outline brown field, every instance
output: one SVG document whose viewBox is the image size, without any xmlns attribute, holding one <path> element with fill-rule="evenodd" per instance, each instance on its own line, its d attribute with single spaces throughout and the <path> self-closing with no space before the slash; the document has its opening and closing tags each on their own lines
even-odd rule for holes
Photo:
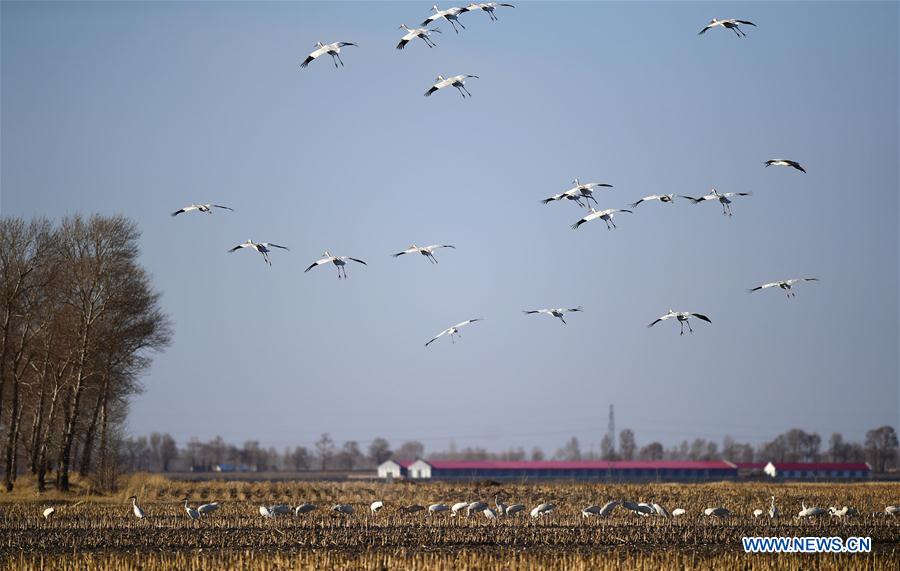
<svg viewBox="0 0 900 571">
<path fill-rule="evenodd" d="M 466 569 L 495 570 L 515 568 L 573 569 L 900 569 L 900 518 L 881 515 L 886 505 L 900 503 L 900 483 L 767 485 L 762 483 L 644 484 L 527 483 L 523 484 L 461 483 L 299 482 L 185 482 L 136 475 L 127 481 L 116 496 L 37 496 L 27 490 L 0 496 L 0 571 L 19 569 L 61 569 L 144 570 L 185 569 Z M 741 536 L 871 536 L 874 550 L 869 554 L 746 555 L 741 548 Z M 530 508 L 544 501 L 558 505 L 553 515 L 535 520 L 527 516 L 490 521 L 481 515 L 470 519 L 402 513 L 397 507 L 410 504 L 452 503 L 480 499 L 491 504 L 496 493 L 503 492 L 507 503 L 523 503 Z M 689 514 L 678 518 L 637 517 L 620 508 L 608 519 L 582 519 L 579 509 L 615 498 L 657 502 L 671 509 L 682 506 Z M 843 519 L 824 516 L 815 520 L 795 520 L 802 498 L 810 505 L 856 507 L 862 515 Z M 320 509 L 304 516 L 266 520 L 257 514 L 258 505 L 296 504 L 314 502 Z M 219 501 L 223 507 L 198 522 L 189 521 L 179 500 L 187 494 L 193 506 L 206 501 Z M 751 517 L 753 508 L 767 509 L 769 496 L 773 494 L 783 515 L 779 520 Z M 737 515 L 723 519 L 704 517 L 703 508 L 725 506 Z M 339 502 L 352 504 L 356 511 L 352 516 L 333 516 L 329 506 Z M 137 521 L 126 498 L 135 493 L 148 518 Z M 386 507 L 375 516 L 367 508 L 375 499 L 385 501 Z M 58 510 L 50 520 L 42 519 L 41 511 L 52 504 Z"/>
</svg>

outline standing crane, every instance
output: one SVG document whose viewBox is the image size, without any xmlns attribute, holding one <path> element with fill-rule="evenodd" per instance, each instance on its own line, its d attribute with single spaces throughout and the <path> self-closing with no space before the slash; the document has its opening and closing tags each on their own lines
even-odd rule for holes
<svg viewBox="0 0 900 571">
<path fill-rule="evenodd" d="M 129 498 L 132 502 L 132 510 L 134 515 L 139 519 L 144 519 L 145 515 L 144 511 L 136 504 L 136 496 L 132 496 Z"/>
</svg>

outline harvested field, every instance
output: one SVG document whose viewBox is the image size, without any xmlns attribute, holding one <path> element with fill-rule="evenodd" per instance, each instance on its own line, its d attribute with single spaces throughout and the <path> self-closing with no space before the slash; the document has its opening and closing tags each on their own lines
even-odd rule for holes
<svg viewBox="0 0 900 571">
<path fill-rule="evenodd" d="M 669 484 L 615 485 L 572 483 L 513 484 L 329 482 L 214 482 L 190 483 L 136 477 L 115 497 L 86 497 L 52 500 L 22 498 L 0 504 L 4 513 L 0 526 L 5 564 L 0 569 L 177 569 L 236 568 L 264 570 L 313 567 L 348 569 L 412 568 L 416 569 L 453 568 L 486 569 L 528 568 L 561 569 L 755 568 L 764 569 L 896 569 L 900 554 L 900 518 L 882 514 L 886 505 L 900 503 L 900 484 L 763 484 L 729 483 L 682 485 Z M 746 555 L 740 541 L 745 536 L 872 537 L 871 554 Z M 405 512 L 402 506 L 482 500 L 493 506 L 497 493 L 507 503 L 523 503 L 529 508 L 548 501 L 558 506 L 550 515 L 533 519 L 526 514 L 490 520 L 480 514 L 470 518 Z M 580 508 L 615 498 L 658 502 L 671 510 L 679 506 L 689 513 L 678 518 L 640 517 L 620 507 L 608 518 L 582 518 Z M 860 516 L 839 518 L 826 515 L 805 521 L 794 518 L 803 500 L 809 505 L 857 508 Z M 268 519 L 259 515 L 258 506 L 284 503 L 295 506 L 305 501 L 319 505 L 309 514 Z M 208 501 L 220 501 L 221 508 L 195 522 L 186 516 L 181 499 L 187 495 L 192 506 Z M 772 494 L 783 516 L 775 520 L 751 516 L 753 508 L 767 509 Z M 703 516 L 702 509 L 719 506 L 729 509 L 735 515 L 724 518 Z M 135 519 L 127 497 L 136 494 L 147 518 Z M 336 503 L 350 503 L 355 509 L 351 516 L 334 515 L 329 508 Z M 383 500 L 386 506 L 375 515 L 367 507 L 374 500 Z M 57 511 L 46 521 L 40 513 L 51 504 Z"/>
</svg>

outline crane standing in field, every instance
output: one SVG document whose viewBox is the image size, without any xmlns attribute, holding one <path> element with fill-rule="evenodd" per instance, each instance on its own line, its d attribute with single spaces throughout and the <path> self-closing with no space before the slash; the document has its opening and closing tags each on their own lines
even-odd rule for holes
<svg viewBox="0 0 900 571">
<path fill-rule="evenodd" d="M 354 46 L 358 47 L 357 43 L 339 41 L 329 44 L 316 43 L 317 49 L 310 53 L 306 59 L 300 64 L 300 68 L 305 68 L 313 61 L 322 55 L 327 54 L 332 55 L 334 66 L 338 68 L 338 62 L 340 62 L 340 66 L 344 66 L 344 64 L 340 57 L 341 48 L 347 46 Z"/>
<path fill-rule="evenodd" d="M 188 499 L 186 496 L 183 501 L 184 501 L 184 509 L 189 518 L 193 521 L 197 521 L 200 517 L 200 513 L 194 508 L 188 505 Z"/>
<path fill-rule="evenodd" d="M 139 519 L 144 519 L 145 515 L 144 511 L 136 504 L 136 496 L 132 496 L 129 498 L 132 502 L 132 510 L 135 517 Z"/>
</svg>

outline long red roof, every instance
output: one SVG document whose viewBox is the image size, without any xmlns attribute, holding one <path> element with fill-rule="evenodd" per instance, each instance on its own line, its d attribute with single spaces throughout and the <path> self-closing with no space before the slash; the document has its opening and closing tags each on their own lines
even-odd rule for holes
<svg viewBox="0 0 900 571">
<path fill-rule="evenodd" d="M 786 463 L 772 462 L 777 470 L 802 471 L 867 471 L 871 470 L 870 466 L 866 463 Z"/>
<path fill-rule="evenodd" d="M 621 470 L 625 469 L 676 470 L 735 469 L 735 465 L 724 461 L 462 461 L 426 460 L 433 469 L 444 470 Z"/>
</svg>

